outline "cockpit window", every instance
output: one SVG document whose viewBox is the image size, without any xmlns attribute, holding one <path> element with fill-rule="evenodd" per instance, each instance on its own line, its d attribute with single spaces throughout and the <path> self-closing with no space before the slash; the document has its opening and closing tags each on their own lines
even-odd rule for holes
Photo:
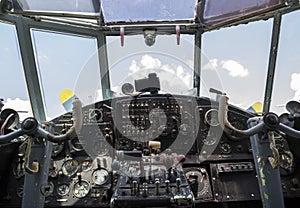
<svg viewBox="0 0 300 208">
<path fill-rule="evenodd" d="M 14 25 L 1 22 L 0 24 L 1 36 L 4 38 L 0 38 L 0 51 L 1 69 L 0 94 L 0 98 L 4 100 L 2 101 L 4 104 L 3 109 L 7 108 L 11 108 L 19 112 L 20 120 L 22 120 L 30 116 L 32 116 L 32 112 L 30 103 L 25 82 L 22 64 L 16 31 L 16 29 Z"/>
<path fill-rule="evenodd" d="M 300 42 L 299 38 L 300 36 L 300 31 L 298 30 L 300 22 L 300 12 L 298 11 L 283 16 L 280 37 L 275 77 L 274 83 L 272 101 L 270 110 L 279 114 L 285 112 L 287 112 L 285 106 L 288 101 L 293 100 L 300 101 L 300 75 L 299 64 Z"/>
<path fill-rule="evenodd" d="M 112 90 L 116 92 L 116 95 L 121 96 L 125 94 L 122 91 L 122 86 L 126 83 L 134 84 L 134 80 L 147 78 L 149 73 L 156 73 L 160 80 L 160 84 L 161 92 L 180 94 L 185 94 L 193 92 L 193 64 L 194 36 L 188 35 L 182 35 L 180 44 L 177 45 L 175 35 L 160 35 L 156 37 L 155 45 L 151 46 L 146 46 L 143 35 L 135 35 L 131 36 L 126 36 L 123 47 L 121 46 L 119 38 L 112 37 L 108 37 L 108 44 L 107 46 L 108 50 L 109 64 L 111 79 Z"/>
<path fill-rule="evenodd" d="M 66 112 L 66 110 L 63 104 L 65 100 L 64 99 L 60 100 L 60 94 L 65 90 L 69 90 L 82 100 L 84 105 L 94 102 L 98 98 L 97 89 L 101 88 L 99 71 L 99 64 L 97 52 L 97 44 L 95 38 L 71 35 L 38 30 L 32 30 L 32 37 L 35 48 L 35 55 L 38 68 L 40 75 L 40 79 L 45 106 L 48 119 Z"/>
<path fill-rule="evenodd" d="M 203 41 L 201 85 L 201 94 L 212 98 L 216 96 L 212 94 L 207 94 L 210 88 L 213 88 L 226 93 L 230 98 L 229 102 L 246 109 L 254 103 L 257 102 L 263 103 L 266 78 L 268 63 L 268 57 L 270 45 L 270 36 L 272 29 L 272 21 L 268 20 L 269 21 L 263 21 L 221 29 L 216 31 L 204 33 L 203 37 Z"/>
</svg>

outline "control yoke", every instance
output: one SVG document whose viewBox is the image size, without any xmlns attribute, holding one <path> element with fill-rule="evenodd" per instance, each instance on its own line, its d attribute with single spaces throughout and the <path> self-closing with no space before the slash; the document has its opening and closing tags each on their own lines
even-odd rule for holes
<svg viewBox="0 0 300 208">
<path fill-rule="evenodd" d="M 234 127 L 228 120 L 228 102 L 229 98 L 224 94 L 221 94 L 219 102 L 219 121 L 222 128 L 229 133 L 234 136 L 239 137 L 251 136 L 260 132 L 278 129 L 293 137 L 300 137 L 300 132 L 280 122 L 279 116 L 274 113 L 270 112 L 261 117 L 254 117 L 249 119 L 248 122 L 256 122 L 258 124 L 246 130 L 241 130 Z M 54 135 L 42 128 L 36 119 L 32 117 L 26 118 L 22 123 L 20 129 L 4 135 L 0 135 L 0 144 L 8 142 L 25 134 L 39 136 L 45 138 L 50 141 L 55 143 L 59 143 L 73 138 L 76 136 L 76 132 L 80 132 L 82 125 L 82 105 L 79 99 L 75 98 L 73 102 L 73 107 L 72 112 L 74 122 L 72 126 L 65 134 L 59 135 Z"/>
<path fill-rule="evenodd" d="M 264 116 L 249 118 L 248 123 L 252 122 L 256 122 L 258 124 L 246 130 L 241 130 L 234 127 L 228 120 L 228 102 L 229 98 L 224 94 L 223 93 L 220 97 L 219 104 L 219 111 L 218 118 L 221 126 L 224 130 L 224 131 L 228 132 L 233 136 L 240 137 L 251 136 L 258 133 L 268 131 L 277 130 L 275 129 L 280 130 L 293 137 L 300 137 L 300 131 L 298 131 L 280 122 L 279 116 L 274 113 L 270 112 L 266 113 Z"/>
<path fill-rule="evenodd" d="M 73 102 L 72 114 L 73 116 L 73 124 L 71 128 L 64 134 L 60 135 L 54 135 L 47 131 L 43 128 L 42 127 L 35 118 L 31 117 L 25 119 L 21 124 L 21 128 L 17 130 L 10 133 L 4 135 L 0 135 L 0 144 L 2 144 L 10 141 L 23 135 L 32 135 L 45 138 L 50 141 L 55 143 L 59 143 L 64 141 L 74 139 L 72 138 L 76 137 L 76 132 L 80 132 L 80 131 L 82 127 L 82 105 L 79 99 L 75 98 Z"/>
</svg>

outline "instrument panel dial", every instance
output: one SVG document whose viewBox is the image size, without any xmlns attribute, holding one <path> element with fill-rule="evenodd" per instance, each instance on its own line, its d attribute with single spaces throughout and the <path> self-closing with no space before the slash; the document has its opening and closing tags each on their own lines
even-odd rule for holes
<svg viewBox="0 0 300 208">
<path fill-rule="evenodd" d="M 70 191 L 70 189 L 69 185 L 65 184 L 63 184 L 59 186 L 57 190 L 58 195 L 63 196 L 67 195 Z"/>
<path fill-rule="evenodd" d="M 108 178 L 109 174 L 107 170 L 103 168 L 102 168 L 95 170 L 92 175 L 92 181 L 97 185 L 101 185 L 105 184 L 108 180 Z"/>
<path fill-rule="evenodd" d="M 78 171 L 79 167 L 78 161 L 74 159 L 70 159 L 66 160 L 63 164 L 61 170 L 62 168 L 62 173 L 66 176 L 70 177 L 76 173 Z"/>
<path fill-rule="evenodd" d="M 89 159 L 85 160 L 81 162 L 81 170 L 85 172 L 89 171 L 92 167 L 92 163 L 93 161 Z"/>
<path fill-rule="evenodd" d="M 218 110 L 214 109 L 212 109 L 208 110 L 205 114 L 205 117 L 204 118 L 206 123 L 211 126 L 217 126 L 221 123 L 219 123 L 218 114 Z"/>
<path fill-rule="evenodd" d="M 74 184 L 74 188 L 73 192 L 74 196 L 78 198 L 82 198 L 88 195 L 88 194 L 90 190 L 90 185 L 87 181 L 83 180 L 79 181 Z"/>
<path fill-rule="evenodd" d="M 185 171 L 185 174 L 188 181 L 196 198 L 196 199 L 205 198 L 204 196 L 208 195 L 209 192 L 210 194 L 210 184 L 208 179 L 206 170 L 203 168 L 190 168 Z"/>
</svg>

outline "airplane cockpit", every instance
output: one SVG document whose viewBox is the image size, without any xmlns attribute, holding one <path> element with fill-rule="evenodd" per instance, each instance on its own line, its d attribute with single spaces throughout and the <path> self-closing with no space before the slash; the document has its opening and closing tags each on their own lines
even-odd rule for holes
<svg viewBox="0 0 300 208">
<path fill-rule="evenodd" d="M 0 106 L 0 207 L 21 208 L 63 207 L 140 208 L 233 208 L 240 207 L 289 208 L 300 202 L 300 73 L 298 69 L 300 9 L 299 0 L 165 0 L 161 1 L 143 0 L 22 0 L 0 0 L 0 61 L 1 65 Z"/>
</svg>

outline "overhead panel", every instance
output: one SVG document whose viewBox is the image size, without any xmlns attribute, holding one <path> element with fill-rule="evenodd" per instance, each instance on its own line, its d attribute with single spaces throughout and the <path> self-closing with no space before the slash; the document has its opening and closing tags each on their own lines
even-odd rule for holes
<svg viewBox="0 0 300 208">
<path fill-rule="evenodd" d="M 70 14 L 74 15 L 74 14 L 94 17 L 98 16 L 99 18 L 101 5 L 100 4 L 100 0 L 42 0 L 44 1 L 36 0 L 14 0 L 10 1 L 7 1 L 8 6 L 8 10 L 18 13 L 26 12 L 39 13 L 47 13 L 48 15 L 67 16 Z"/>
<path fill-rule="evenodd" d="M 134 22 L 157 21 L 191 20 L 195 20 L 195 10 L 196 0 L 133 0 L 102 0 L 101 2 L 103 10 L 104 20 L 107 23 L 126 22 L 130 23 Z"/>
<path fill-rule="evenodd" d="M 246 20 L 257 15 L 266 14 L 267 12 L 271 12 L 282 7 L 286 6 L 286 1 L 282 0 L 202 0 L 199 4 L 197 11 L 198 17 L 200 22 L 207 26 L 215 26 L 220 24 L 236 22 L 242 19 Z"/>
</svg>

